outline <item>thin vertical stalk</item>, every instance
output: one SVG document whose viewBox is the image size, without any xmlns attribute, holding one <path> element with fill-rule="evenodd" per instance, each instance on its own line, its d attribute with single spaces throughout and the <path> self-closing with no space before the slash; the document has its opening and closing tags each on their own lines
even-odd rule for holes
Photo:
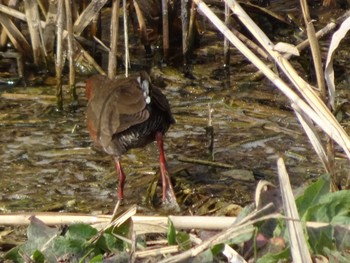
<svg viewBox="0 0 350 263">
<path fill-rule="evenodd" d="M 230 45 L 228 40 L 225 36 L 224 41 L 224 68 L 229 69 L 230 59 Z M 227 3 L 225 1 L 225 24 L 228 28 L 228 26 L 230 19 L 230 9 Z"/>
<path fill-rule="evenodd" d="M 327 98 L 326 92 L 325 81 L 324 76 L 323 67 L 319 45 L 309 11 L 308 5 L 306 0 L 300 0 L 302 10 L 304 19 L 306 26 L 307 34 L 310 44 L 311 51 L 313 59 L 320 96 L 323 101 L 327 105 L 326 96 Z M 332 180 L 332 190 L 337 190 L 339 184 L 335 170 L 334 163 L 335 157 L 333 141 L 329 139 L 329 135 L 326 135 L 326 146 L 329 163 L 328 162 L 329 168 L 329 172 L 331 176 Z"/>
<path fill-rule="evenodd" d="M 49 2 L 49 6 L 46 18 L 43 35 L 43 40 L 46 51 L 48 55 L 48 59 L 49 59 L 51 63 L 53 60 L 54 46 L 55 42 L 55 38 L 51 36 L 55 34 L 57 19 L 57 0 L 50 0 Z"/>
<path fill-rule="evenodd" d="M 60 110 L 64 109 L 63 108 L 63 102 L 62 81 L 62 77 L 63 55 L 63 44 L 62 46 L 63 38 L 63 0 L 58 0 L 57 13 L 57 30 L 56 57 L 56 62 L 55 66 L 56 74 L 56 98 L 57 108 Z"/>
<path fill-rule="evenodd" d="M 118 0 L 113 0 L 112 5 L 112 15 L 110 29 L 110 39 L 111 39 L 110 43 L 110 47 L 108 65 L 108 77 L 113 80 L 116 76 L 117 70 L 117 58 L 118 42 L 119 22 L 119 5 L 120 1 Z"/>
<path fill-rule="evenodd" d="M 128 72 L 130 64 L 128 44 L 128 30 L 127 13 L 126 0 L 123 0 L 123 12 L 124 30 L 124 35 L 125 53 L 125 76 L 128 77 Z"/>
<path fill-rule="evenodd" d="M 71 4 L 71 0 L 65 0 L 66 20 L 67 30 L 68 34 L 67 38 L 68 48 L 69 71 L 69 87 L 71 98 L 74 104 L 77 100 L 77 96 L 75 84 L 75 71 L 73 53 L 74 53 L 73 46 L 73 28 L 72 17 Z"/>
<path fill-rule="evenodd" d="M 189 26 L 187 38 L 186 43 L 187 41 L 187 58 L 189 58 L 189 56 L 193 50 L 195 34 L 195 23 L 197 11 L 196 10 L 196 4 L 193 2 L 192 1 L 191 7 L 189 23 Z"/>
<path fill-rule="evenodd" d="M 316 75 L 319 90 L 321 95 L 321 99 L 325 102 L 326 98 L 326 93 L 324 77 L 323 69 L 319 45 L 316 35 L 315 30 L 309 11 L 308 5 L 306 0 L 300 0 L 300 2 L 306 27 L 308 39 L 309 39 L 311 51 L 313 59 Z"/>
<path fill-rule="evenodd" d="M 184 66 L 186 71 L 188 61 L 187 60 L 187 51 L 188 49 L 187 40 L 189 25 L 188 5 L 188 1 L 190 0 L 181 0 L 181 12 L 182 30 L 182 44 L 183 52 Z"/>
<path fill-rule="evenodd" d="M 169 22 L 168 5 L 168 1 L 166 0 L 162 0 L 162 18 L 163 36 L 163 53 L 164 59 L 167 59 L 169 54 Z"/>
</svg>

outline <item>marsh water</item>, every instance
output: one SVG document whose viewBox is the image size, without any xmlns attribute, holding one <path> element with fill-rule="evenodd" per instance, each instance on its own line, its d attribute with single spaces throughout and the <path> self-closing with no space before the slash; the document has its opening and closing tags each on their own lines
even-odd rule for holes
<svg viewBox="0 0 350 263">
<path fill-rule="evenodd" d="M 215 33 L 208 32 L 204 39 L 208 42 L 195 51 L 192 72 L 194 79 L 183 76 L 181 68 L 171 64 L 164 66 L 155 65 L 151 71 L 157 85 L 161 86 L 170 103 L 176 122 L 167 133 L 165 144 L 168 166 L 179 202 L 183 213 L 232 215 L 238 207 L 252 202 L 257 181 L 263 179 L 277 184 L 277 157 L 283 155 L 293 186 L 297 189 L 322 175 L 324 170 L 290 107 L 288 100 L 267 79 L 252 80 L 251 76 L 256 72 L 255 68 L 232 47 L 229 73 L 223 68 L 222 37 Z M 0 209 L 1 213 L 25 211 L 56 211 L 98 213 L 110 213 L 113 209 L 117 195 L 117 176 L 112 158 L 94 147 L 88 135 L 85 123 L 85 102 L 84 77 L 79 77 L 77 84 L 79 99 L 74 111 L 70 106 L 69 92 L 65 86 L 65 106 L 62 112 L 56 111 L 55 86 L 43 85 L 32 87 L 2 87 L 0 91 L 0 156 L 1 160 Z M 147 190 L 153 180 L 159 177 L 158 152 L 154 143 L 144 148 L 132 150 L 123 156 L 122 161 L 127 177 L 123 207 L 137 204 L 145 212 L 157 210 L 147 201 Z M 337 171 L 346 176 L 349 172 L 348 161 L 337 154 Z M 349 98 L 347 81 L 339 81 L 341 98 Z M 211 122 L 213 130 L 213 152 L 209 150 L 211 137 L 207 132 Z M 349 130 L 348 117 L 346 111 L 341 118 L 343 126 Z M 25 94 L 25 97 L 11 96 L 11 94 Z M 159 197 L 161 192 L 160 183 L 156 192 Z"/>
</svg>

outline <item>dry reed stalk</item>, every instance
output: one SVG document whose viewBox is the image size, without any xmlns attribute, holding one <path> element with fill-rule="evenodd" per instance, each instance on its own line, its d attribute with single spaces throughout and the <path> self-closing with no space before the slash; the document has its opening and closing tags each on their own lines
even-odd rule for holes
<svg viewBox="0 0 350 263">
<path fill-rule="evenodd" d="M 84 50 L 78 42 L 74 39 L 74 46 L 75 50 L 74 55 L 74 59 L 77 63 L 81 60 L 85 60 L 101 74 L 105 75 L 105 73 L 103 70 L 90 55 L 86 50 Z M 4 13 L 19 19 L 23 21 L 27 21 L 26 16 L 22 13 L 16 10 L 0 4 L 0 11 Z M 45 22 L 40 20 L 40 24 L 42 28 L 45 27 Z M 64 29 L 63 32 L 66 36 L 67 33 Z M 77 24 L 80 29 L 80 24 L 74 23 Z M 27 53 L 22 53 L 25 54 L 29 54 Z"/>
<path fill-rule="evenodd" d="M 320 93 L 322 99 L 325 103 L 326 96 L 326 92 L 323 68 L 320 50 L 318 41 L 316 37 L 315 30 L 309 11 L 308 5 L 306 0 L 300 0 L 300 2 L 304 19 L 304 20 L 306 27 L 307 34 L 310 44 L 311 51 L 316 74 L 317 81 L 318 85 L 318 89 Z"/>
<path fill-rule="evenodd" d="M 129 40 L 128 32 L 128 28 L 127 9 L 127 5 L 126 0 L 123 0 L 123 13 L 124 37 L 125 58 L 125 77 L 128 77 L 128 73 L 130 65 L 129 48 L 128 40 Z"/>
<path fill-rule="evenodd" d="M 40 10 L 43 15 L 46 21 L 47 17 L 47 13 L 48 13 L 46 9 L 45 11 L 45 7 L 44 4 L 42 0 L 37 0 L 38 8 L 39 6 Z"/>
<path fill-rule="evenodd" d="M 187 39 L 186 38 L 187 46 L 187 56 L 188 58 L 190 54 L 191 55 L 193 49 L 195 36 L 195 25 L 197 13 L 196 8 L 196 6 L 194 2 L 192 2 L 190 12 L 190 16 L 188 32 Z"/>
<path fill-rule="evenodd" d="M 41 68 L 42 67 L 44 67 L 46 63 L 45 59 L 46 55 L 46 53 L 42 40 L 42 29 L 40 25 L 40 18 L 39 14 L 38 5 L 36 1 L 34 0 L 25 0 L 24 2 L 25 12 L 27 20 L 28 27 L 30 35 L 32 48 L 33 52 L 34 63 Z"/>
<path fill-rule="evenodd" d="M 308 5 L 306 0 L 300 0 L 302 10 L 308 38 L 310 45 L 318 85 L 318 91 L 319 89 L 321 99 L 327 104 L 326 96 L 327 98 L 327 93 L 325 85 L 323 66 L 319 45 L 309 11 Z M 326 149 L 327 159 L 324 158 L 323 153 L 319 158 L 324 161 L 327 161 L 327 164 L 325 164 L 326 170 L 331 176 L 332 180 L 332 190 L 339 190 L 339 183 L 335 171 L 335 155 L 333 141 L 328 138 L 330 137 L 326 135 Z"/>
<path fill-rule="evenodd" d="M 168 5 L 168 1 L 166 0 L 162 0 L 162 19 L 163 37 L 163 54 L 165 61 L 168 57 L 169 53 L 169 20 Z"/>
<path fill-rule="evenodd" d="M 78 97 L 76 92 L 75 81 L 75 67 L 73 53 L 74 53 L 73 46 L 73 40 L 74 38 L 73 33 L 72 18 L 71 5 L 71 1 L 69 0 L 65 0 L 66 19 L 66 23 L 68 35 L 67 36 L 68 55 L 69 67 L 69 87 L 71 98 L 74 104 L 76 102 Z"/>
<path fill-rule="evenodd" d="M 95 16 L 105 4 L 108 0 L 92 0 L 90 3 L 84 10 L 75 22 L 73 27 L 73 31 L 75 35 L 80 35 L 82 32 Z"/>
<path fill-rule="evenodd" d="M 56 98 L 57 108 L 60 110 L 64 109 L 63 108 L 63 101 L 62 80 L 62 70 L 64 62 L 63 55 L 63 21 L 64 9 L 63 11 L 64 5 L 64 0 L 58 0 L 57 9 L 57 31 L 56 38 L 57 36 L 56 45 L 56 60 L 55 64 L 56 78 Z"/>
<path fill-rule="evenodd" d="M 55 100 L 55 96 L 51 95 L 32 95 L 28 94 L 12 93 L 7 93 L 5 92 L 0 95 L 1 98 L 11 100 L 38 100 L 53 101 Z"/>
<path fill-rule="evenodd" d="M 284 213 L 287 218 L 286 222 L 288 230 L 289 235 L 290 249 L 293 260 L 293 262 L 311 263 L 312 261 L 310 253 L 308 249 L 308 245 L 305 238 L 302 224 L 300 220 L 292 190 L 290 183 L 289 178 L 283 159 L 279 158 L 277 162 L 279 180 L 282 199 L 283 201 Z"/>
<path fill-rule="evenodd" d="M 298 91 L 304 97 L 305 101 L 298 97 L 296 93 L 289 88 L 285 83 L 280 83 L 280 80 L 276 81 L 276 76 L 272 77 L 269 72 L 270 70 L 265 71 L 264 74 L 279 88 L 287 95 L 292 102 L 292 106 L 297 105 L 301 109 L 322 129 L 335 141 L 343 148 L 343 149 L 350 160 L 350 138 L 330 111 L 313 89 L 313 87 L 300 77 L 288 61 L 278 52 L 273 49 L 274 45 L 255 23 L 252 20 L 245 12 L 235 0 L 224 0 L 229 4 L 231 9 L 265 49 L 281 69 L 291 81 L 294 86 Z M 259 59 L 257 57 L 249 59 L 256 65 L 260 64 Z M 221 29 L 221 33 L 227 34 L 227 29 Z M 197 2 L 201 2 L 203 1 L 195 0 Z M 265 68 L 265 65 L 260 65 L 264 68 Z"/>
<path fill-rule="evenodd" d="M 0 12 L 0 23 L 2 24 L 4 32 L 6 32 L 10 40 L 18 52 L 28 57 L 32 57 L 32 50 L 29 44 L 26 39 L 21 32 L 16 26 L 13 22 L 8 16 L 9 15 L 1 14 Z"/>
<path fill-rule="evenodd" d="M 149 56 L 152 52 L 150 46 L 150 44 L 147 32 L 147 28 L 144 16 L 139 5 L 136 0 L 133 1 L 133 2 L 137 18 L 139 26 L 140 31 L 140 35 L 141 41 L 145 48 L 147 56 L 148 54 Z"/>
<path fill-rule="evenodd" d="M 225 68 L 229 68 L 230 62 L 230 47 L 228 39 L 225 36 L 224 41 L 224 66 Z M 230 9 L 226 3 L 225 4 L 225 24 L 228 28 L 228 26 L 230 22 Z"/>
<path fill-rule="evenodd" d="M 293 108 L 297 106 L 301 109 L 326 133 L 342 147 L 350 160 L 350 141 L 349 137 L 335 118 L 313 90 L 311 86 L 307 83 L 297 74 L 295 70 L 285 58 L 278 52 L 273 49 L 273 44 L 261 30 L 250 18 L 238 4 L 232 0 L 225 0 L 229 5 L 234 14 L 238 14 L 238 16 L 256 38 L 264 47 L 275 60 L 280 67 L 287 75 L 298 90 L 304 97 L 307 103 L 302 99 L 284 82 L 254 54 L 238 39 L 210 9 L 202 0 L 194 0 L 199 8 L 213 23 L 241 52 L 245 56 L 273 82 L 290 100 Z"/>
<path fill-rule="evenodd" d="M 111 23 L 110 28 L 110 48 L 109 52 L 108 69 L 108 77 L 113 80 L 116 76 L 117 72 L 117 60 L 118 42 L 119 22 L 119 8 L 120 0 L 113 0 L 112 5 Z"/>
<path fill-rule="evenodd" d="M 187 71 L 188 61 L 187 56 L 188 48 L 187 35 L 188 37 L 189 21 L 188 6 L 189 0 L 181 0 L 181 11 L 182 31 L 182 45 L 183 57 L 184 63 L 183 61 L 184 67 L 186 72 Z"/>
</svg>

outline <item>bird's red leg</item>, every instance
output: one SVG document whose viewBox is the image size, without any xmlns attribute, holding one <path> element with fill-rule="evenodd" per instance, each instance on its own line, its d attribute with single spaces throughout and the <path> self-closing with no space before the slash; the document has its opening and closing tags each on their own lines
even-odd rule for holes
<svg viewBox="0 0 350 263">
<path fill-rule="evenodd" d="M 176 199 L 172 186 L 167 169 L 163 145 L 163 137 L 162 133 L 158 132 L 157 131 L 156 138 L 157 143 L 159 150 L 159 154 L 160 168 L 162 179 L 162 196 L 163 202 L 167 201 L 171 203 L 173 205 L 177 205 Z"/>
<path fill-rule="evenodd" d="M 124 189 L 125 179 L 126 177 L 121 165 L 120 161 L 118 157 L 114 157 L 115 162 L 116 166 L 116 168 L 118 176 L 118 199 L 121 200 L 124 198 Z"/>
</svg>

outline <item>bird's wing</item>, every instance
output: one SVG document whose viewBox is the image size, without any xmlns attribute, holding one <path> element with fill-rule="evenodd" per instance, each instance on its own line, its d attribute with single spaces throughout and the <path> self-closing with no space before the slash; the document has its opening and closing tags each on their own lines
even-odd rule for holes
<svg viewBox="0 0 350 263">
<path fill-rule="evenodd" d="M 101 146 L 107 150 L 111 142 L 113 135 L 123 131 L 132 126 L 143 122 L 149 118 L 149 113 L 146 108 L 146 104 L 142 92 L 136 79 L 124 79 L 120 80 L 109 80 L 109 85 L 103 89 L 103 92 L 95 94 L 91 101 L 91 108 L 95 108 L 95 117 L 97 117 L 98 123 L 96 123 L 97 131 L 97 138 Z"/>
</svg>

